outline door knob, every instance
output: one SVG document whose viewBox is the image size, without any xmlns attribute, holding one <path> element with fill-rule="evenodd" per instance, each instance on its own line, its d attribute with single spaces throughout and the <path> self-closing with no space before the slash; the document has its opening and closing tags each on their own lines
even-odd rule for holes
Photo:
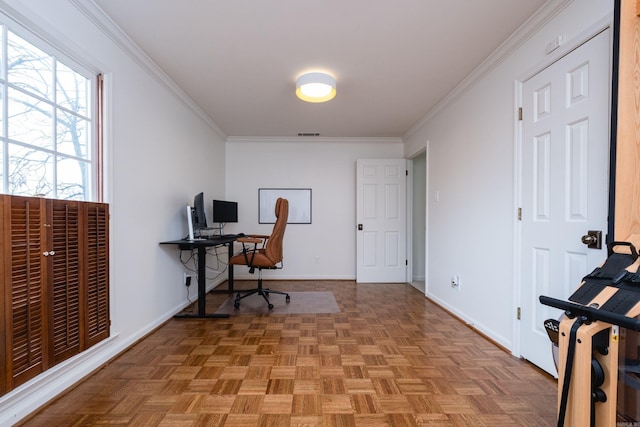
<svg viewBox="0 0 640 427">
<path fill-rule="evenodd" d="M 586 235 L 582 236 L 581 240 L 583 244 L 587 245 L 588 248 L 595 249 L 602 249 L 602 232 L 600 231 L 589 230 Z"/>
</svg>

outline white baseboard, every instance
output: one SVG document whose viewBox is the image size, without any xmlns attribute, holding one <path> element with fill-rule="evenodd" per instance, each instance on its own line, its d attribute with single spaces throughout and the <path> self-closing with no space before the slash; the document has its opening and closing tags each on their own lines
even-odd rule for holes
<svg viewBox="0 0 640 427">
<path fill-rule="evenodd" d="M 451 306 L 445 301 L 431 295 L 425 295 L 432 301 L 458 318 L 471 328 L 476 330 L 487 337 L 513 354 L 513 345 L 512 341 L 483 324 L 473 319 Z"/>
<path fill-rule="evenodd" d="M 0 425 L 4 426 L 13 425 L 29 415 L 84 378 L 106 363 L 126 348 L 122 346 L 123 342 L 119 342 L 118 335 L 116 334 L 85 351 L 51 368 L 24 384 L 18 387 L 0 398 Z"/>
</svg>

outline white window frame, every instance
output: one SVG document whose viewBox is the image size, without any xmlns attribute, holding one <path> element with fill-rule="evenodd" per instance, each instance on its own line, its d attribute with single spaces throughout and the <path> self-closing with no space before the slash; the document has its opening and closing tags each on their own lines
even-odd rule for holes
<svg viewBox="0 0 640 427">
<path fill-rule="evenodd" d="M 10 85 L 7 81 L 6 67 L 7 61 L 7 31 L 10 31 L 44 52 L 52 56 L 56 60 L 89 80 L 90 103 L 87 107 L 88 111 L 88 129 L 90 133 L 90 143 L 87 160 L 89 167 L 89 184 L 85 192 L 84 201 L 103 201 L 103 184 L 104 180 L 102 163 L 103 159 L 102 135 L 103 119 L 99 116 L 103 110 L 98 104 L 103 98 L 103 94 L 98 94 L 98 88 L 102 86 L 102 77 L 98 71 L 91 69 L 64 53 L 61 49 L 34 30 L 28 29 L 5 14 L 0 12 L 0 30 L 2 34 L 2 54 L 0 66 L 0 93 L 2 105 L 2 111 L 0 111 L 0 119 L 4 128 L 0 136 L 0 156 L 2 160 L 1 168 L 2 177 L 0 189 L 0 193 L 9 194 L 8 183 L 9 160 L 7 154 L 10 141 L 7 132 L 7 121 L 8 108 L 7 89 Z M 52 198 L 57 198 L 57 187 L 56 176 L 54 172 L 53 193 Z M 65 111 L 59 105 L 49 102 L 57 110 Z M 57 151 L 54 144 L 53 154 L 57 157 Z"/>
</svg>

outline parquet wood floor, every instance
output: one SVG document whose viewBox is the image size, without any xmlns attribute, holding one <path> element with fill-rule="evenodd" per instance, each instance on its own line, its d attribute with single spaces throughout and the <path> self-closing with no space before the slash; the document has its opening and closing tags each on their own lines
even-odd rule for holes
<svg viewBox="0 0 640 427">
<path fill-rule="evenodd" d="M 476 333 L 425 298 L 422 293 L 405 284 L 357 284 L 351 281 L 299 282 L 271 281 L 270 288 L 292 291 L 333 291 L 341 311 L 332 314 L 272 315 L 243 315 L 222 319 L 193 320 L 173 319 L 86 380 L 24 422 L 23 426 L 279 426 L 551 426 L 556 420 L 556 381 L 525 362 L 515 358 Z M 208 311 L 212 313 L 227 295 L 208 295 Z M 274 305 L 285 303 L 273 295 Z"/>
</svg>

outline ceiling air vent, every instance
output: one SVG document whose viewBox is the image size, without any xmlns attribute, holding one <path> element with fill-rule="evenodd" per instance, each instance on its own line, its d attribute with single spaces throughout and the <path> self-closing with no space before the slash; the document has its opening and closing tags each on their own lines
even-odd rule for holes
<svg viewBox="0 0 640 427">
<path fill-rule="evenodd" d="M 321 135 L 319 133 L 309 132 L 300 132 L 299 131 L 298 136 L 305 137 L 317 137 Z"/>
</svg>

